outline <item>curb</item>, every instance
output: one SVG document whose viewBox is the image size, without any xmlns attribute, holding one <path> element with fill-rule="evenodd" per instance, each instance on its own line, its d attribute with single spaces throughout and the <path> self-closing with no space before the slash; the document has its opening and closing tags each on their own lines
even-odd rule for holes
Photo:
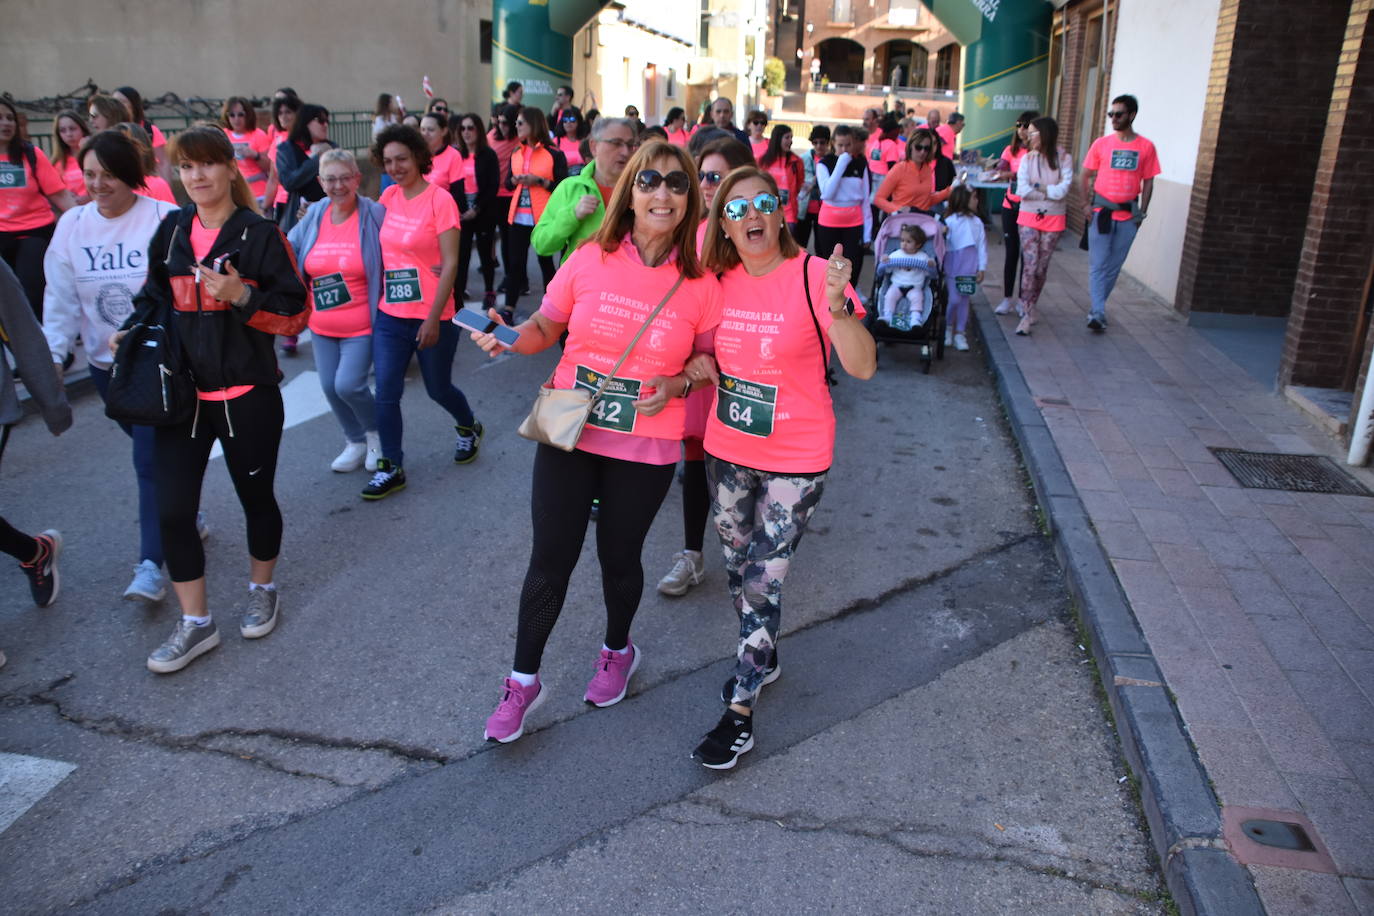
<svg viewBox="0 0 1374 916">
<path fill-rule="evenodd" d="M 1182 913 L 1203 916 L 1239 916 L 1265 912 L 1248 872 L 1230 855 L 1223 840 L 1220 808 L 1149 646 L 1102 547 L 1051 434 L 1021 372 L 1006 335 L 985 296 L 979 294 L 971 304 L 986 356 L 1049 530 L 1052 543 L 1091 639 L 1090 646 L 1129 766 L 1139 781 L 1141 801 L 1167 885 Z"/>
</svg>

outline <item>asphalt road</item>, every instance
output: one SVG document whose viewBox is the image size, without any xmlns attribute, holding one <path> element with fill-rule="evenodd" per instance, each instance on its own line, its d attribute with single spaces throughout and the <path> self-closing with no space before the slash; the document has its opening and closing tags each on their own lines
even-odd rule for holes
<svg viewBox="0 0 1374 916">
<path fill-rule="evenodd" d="M 713 553 L 706 582 L 683 599 L 651 591 L 680 542 L 679 490 L 672 490 L 644 550 L 648 589 L 633 634 L 646 656 L 625 703 L 600 711 L 580 699 L 601 641 L 600 580 L 589 543 L 545 659 L 546 703 L 514 746 L 485 745 L 481 729 L 511 662 L 518 592 L 529 550 L 528 485 L 533 446 L 514 432 L 553 356 L 487 361 L 465 343 L 454 374 L 488 430 L 479 460 L 463 468 L 451 464 L 452 428 L 412 375 L 405 404 L 408 489 L 374 505 L 357 497 L 366 477 L 327 470 L 343 440 L 331 415 L 308 418 L 286 430 L 276 485 L 287 528 L 279 574 L 284 622 L 267 640 L 241 641 L 232 626 L 248 580 L 241 514 L 221 460 L 213 460 L 204 491 L 211 604 L 225 643 L 178 675 L 153 676 L 142 663 L 176 620 L 172 601 L 150 608 L 119 600 L 136 556 L 135 492 L 127 442 L 91 394 L 77 399 L 75 428 L 54 440 L 33 420 L 15 430 L 0 479 L 5 516 L 24 528 L 60 527 L 66 539 L 63 597 L 50 610 L 32 609 L 19 571 L 1 569 L 0 752 L 74 765 L 0 833 L 0 879 L 9 912 L 239 912 L 592 911 L 616 904 L 662 912 L 862 909 L 875 912 L 1160 912 L 1160 884 L 1086 658 L 1076 645 L 1061 576 L 1042 536 L 979 354 L 953 354 L 923 377 L 911 351 L 885 349 L 877 378 L 835 388 L 841 440 L 827 492 L 786 585 L 784 678 L 769 688 L 759 711 L 757 747 L 731 774 L 710 774 L 687 755 L 719 713 L 718 689 L 733 655 L 733 615 Z M 311 414 L 309 385 L 294 386 L 299 418 Z M 289 379 L 312 367 L 308 351 L 285 365 Z M 17 783 L 0 757 L 0 797 Z"/>
</svg>

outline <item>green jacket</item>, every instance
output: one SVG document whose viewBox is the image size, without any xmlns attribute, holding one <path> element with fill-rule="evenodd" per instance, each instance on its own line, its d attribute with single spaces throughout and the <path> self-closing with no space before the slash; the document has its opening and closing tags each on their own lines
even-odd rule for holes
<svg viewBox="0 0 1374 916">
<path fill-rule="evenodd" d="M 578 175 L 565 178 L 557 185 L 543 211 L 531 237 L 532 246 L 539 255 L 548 256 L 561 252 L 564 259 L 584 240 L 592 236 L 600 227 L 605 215 L 605 205 L 594 177 L 595 165 L 594 161 L 587 163 Z M 582 196 L 589 194 L 595 196 L 599 201 L 596 211 L 579 221 L 574 213 L 575 207 Z"/>
</svg>

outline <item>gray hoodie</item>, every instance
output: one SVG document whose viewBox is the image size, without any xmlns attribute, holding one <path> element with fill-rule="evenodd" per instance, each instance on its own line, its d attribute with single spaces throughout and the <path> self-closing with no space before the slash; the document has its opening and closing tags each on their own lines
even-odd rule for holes
<svg viewBox="0 0 1374 916">
<path fill-rule="evenodd" d="M 23 414 L 12 377 L 9 355 L 13 353 L 20 376 L 42 413 L 49 430 L 56 436 L 72 426 L 72 415 L 64 387 L 58 380 L 44 334 L 33 313 L 23 288 L 8 264 L 0 260 L 0 339 L 5 345 L 0 351 L 0 426 L 18 423 Z"/>
</svg>

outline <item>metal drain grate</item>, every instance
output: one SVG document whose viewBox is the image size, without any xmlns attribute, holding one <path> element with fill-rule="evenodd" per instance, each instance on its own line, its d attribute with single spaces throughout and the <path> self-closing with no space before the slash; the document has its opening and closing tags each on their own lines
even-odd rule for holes
<svg viewBox="0 0 1374 916">
<path fill-rule="evenodd" d="M 1237 449 L 1213 447 L 1210 451 L 1244 487 L 1302 492 L 1338 494 L 1371 497 L 1374 493 L 1345 473 L 1332 461 L 1324 456 L 1251 452 Z"/>
</svg>

